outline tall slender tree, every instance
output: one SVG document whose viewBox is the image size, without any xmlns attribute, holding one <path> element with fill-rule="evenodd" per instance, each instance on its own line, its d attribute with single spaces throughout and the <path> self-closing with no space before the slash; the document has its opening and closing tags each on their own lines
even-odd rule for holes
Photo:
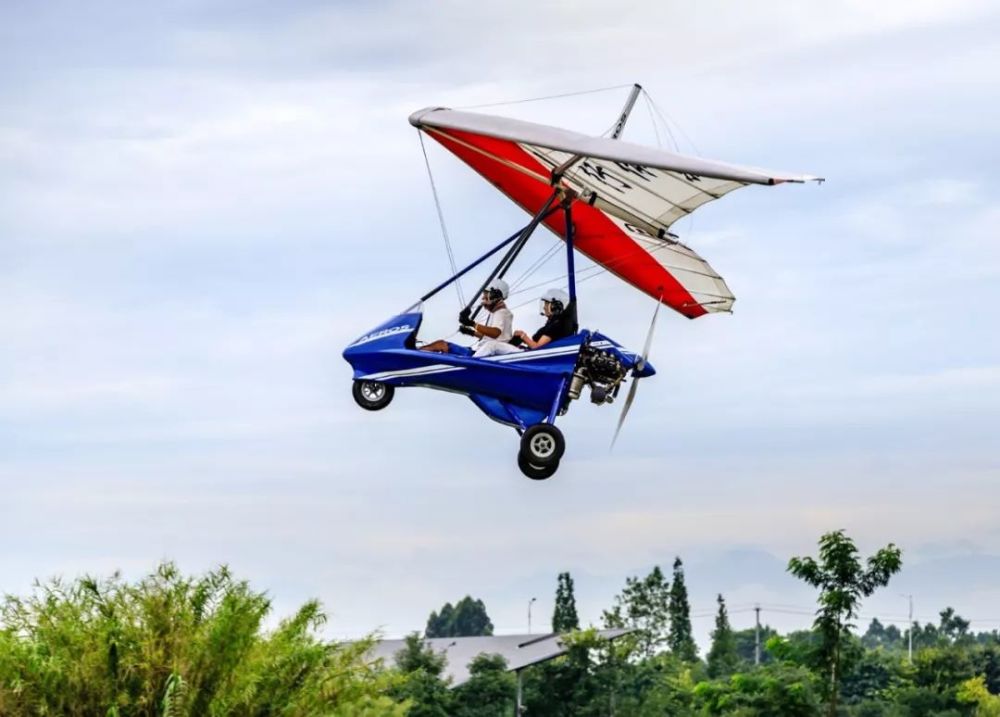
<svg viewBox="0 0 1000 717">
<path fill-rule="evenodd" d="M 863 562 L 854 543 L 841 529 L 824 535 L 820 538 L 818 560 L 811 557 L 793 557 L 789 562 L 788 571 L 819 590 L 819 606 L 814 626 L 821 638 L 820 655 L 826 673 L 828 713 L 831 717 L 836 716 L 841 676 L 840 665 L 843 646 L 850 636 L 851 620 L 856 617 L 862 597 L 868 597 L 879 587 L 886 586 L 892 576 L 902 567 L 901 550 L 891 543 Z"/>
<path fill-rule="evenodd" d="M 685 661 L 693 661 L 697 659 L 697 647 L 693 639 L 690 617 L 690 607 L 684 577 L 683 565 L 681 559 L 677 557 L 673 565 L 673 578 L 669 594 L 669 627 L 668 646 L 675 656 Z"/>
<path fill-rule="evenodd" d="M 736 641 L 729 621 L 725 602 L 723 597 L 720 593 L 717 598 L 718 610 L 715 622 L 715 628 L 712 634 L 712 644 L 707 657 L 709 675 L 714 678 L 729 675 L 736 671 L 739 661 L 736 649 Z"/>
<path fill-rule="evenodd" d="M 569 572 L 563 572 L 558 575 L 554 611 L 552 621 L 552 632 L 557 633 L 564 633 L 579 629 L 579 621 L 575 603 L 574 584 Z"/>
</svg>

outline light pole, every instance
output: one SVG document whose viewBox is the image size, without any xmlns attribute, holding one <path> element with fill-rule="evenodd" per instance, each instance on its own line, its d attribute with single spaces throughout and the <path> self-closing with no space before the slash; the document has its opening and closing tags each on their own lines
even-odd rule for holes
<svg viewBox="0 0 1000 717">
<path fill-rule="evenodd" d="M 527 612 L 528 616 L 528 632 L 529 636 L 532 632 L 531 617 L 531 611 L 532 605 L 537 599 L 536 597 L 532 597 L 528 604 L 528 608 Z"/>
<path fill-rule="evenodd" d="M 908 598 L 909 609 L 908 618 L 909 616 L 908 631 L 907 630 L 908 638 L 908 660 L 911 665 L 912 663 L 913 641 L 913 631 L 914 627 L 913 620 L 913 594 L 901 594 L 902 597 Z"/>
<path fill-rule="evenodd" d="M 759 604 L 754 606 L 755 614 L 755 642 L 754 659 L 755 665 L 759 666 L 761 654 L 760 645 L 760 608 Z"/>
</svg>

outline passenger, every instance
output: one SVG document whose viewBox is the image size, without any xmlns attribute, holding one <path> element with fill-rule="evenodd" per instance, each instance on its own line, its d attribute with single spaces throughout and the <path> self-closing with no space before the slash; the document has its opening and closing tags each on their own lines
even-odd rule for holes
<svg viewBox="0 0 1000 717">
<path fill-rule="evenodd" d="M 452 343 L 445 340 L 436 340 L 420 347 L 420 350 L 442 353 L 449 353 L 465 356 L 471 356 L 487 342 L 508 342 L 512 337 L 512 327 L 513 315 L 504 302 L 509 292 L 509 287 L 504 280 L 498 278 L 492 280 L 483 291 L 481 305 L 486 311 L 486 316 L 482 322 L 472 320 L 467 309 L 459 314 L 460 332 L 478 338 L 471 348 Z"/>
<path fill-rule="evenodd" d="M 559 289 L 549 289 L 540 298 L 540 313 L 547 319 L 545 324 L 531 336 L 522 330 L 514 332 L 515 339 L 510 342 L 495 340 L 485 341 L 474 353 L 474 357 L 481 357 L 514 353 L 524 350 L 538 349 L 550 343 L 573 335 L 577 331 L 575 312 L 567 293 Z"/>
</svg>

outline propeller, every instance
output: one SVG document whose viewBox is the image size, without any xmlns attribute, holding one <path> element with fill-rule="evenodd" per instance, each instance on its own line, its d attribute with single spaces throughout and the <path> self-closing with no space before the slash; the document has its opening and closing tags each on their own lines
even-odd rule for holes
<svg viewBox="0 0 1000 717">
<path fill-rule="evenodd" d="M 661 301 L 658 301 L 650 324 L 642 354 L 632 369 L 632 382 L 622 408 L 614 435 L 611 444 L 611 449 L 613 449 L 628 413 L 635 397 L 639 380 L 639 375 L 645 368 L 650 350 L 659 310 L 661 305 Z"/>
</svg>

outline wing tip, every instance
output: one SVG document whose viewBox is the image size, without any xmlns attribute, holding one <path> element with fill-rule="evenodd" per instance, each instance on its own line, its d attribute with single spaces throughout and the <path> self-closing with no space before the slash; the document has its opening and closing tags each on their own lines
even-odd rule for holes
<svg viewBox="0 0 1000 717">
<path fill-rule="evenodd" d="M 418 129 L 424 127 L 423 119 L 425 116 L 436 111 L 449 109 L 448 108 L 437 106 L 429 106 L 411 113 L 408 119 L 410 124 Z"/>
</svg>

